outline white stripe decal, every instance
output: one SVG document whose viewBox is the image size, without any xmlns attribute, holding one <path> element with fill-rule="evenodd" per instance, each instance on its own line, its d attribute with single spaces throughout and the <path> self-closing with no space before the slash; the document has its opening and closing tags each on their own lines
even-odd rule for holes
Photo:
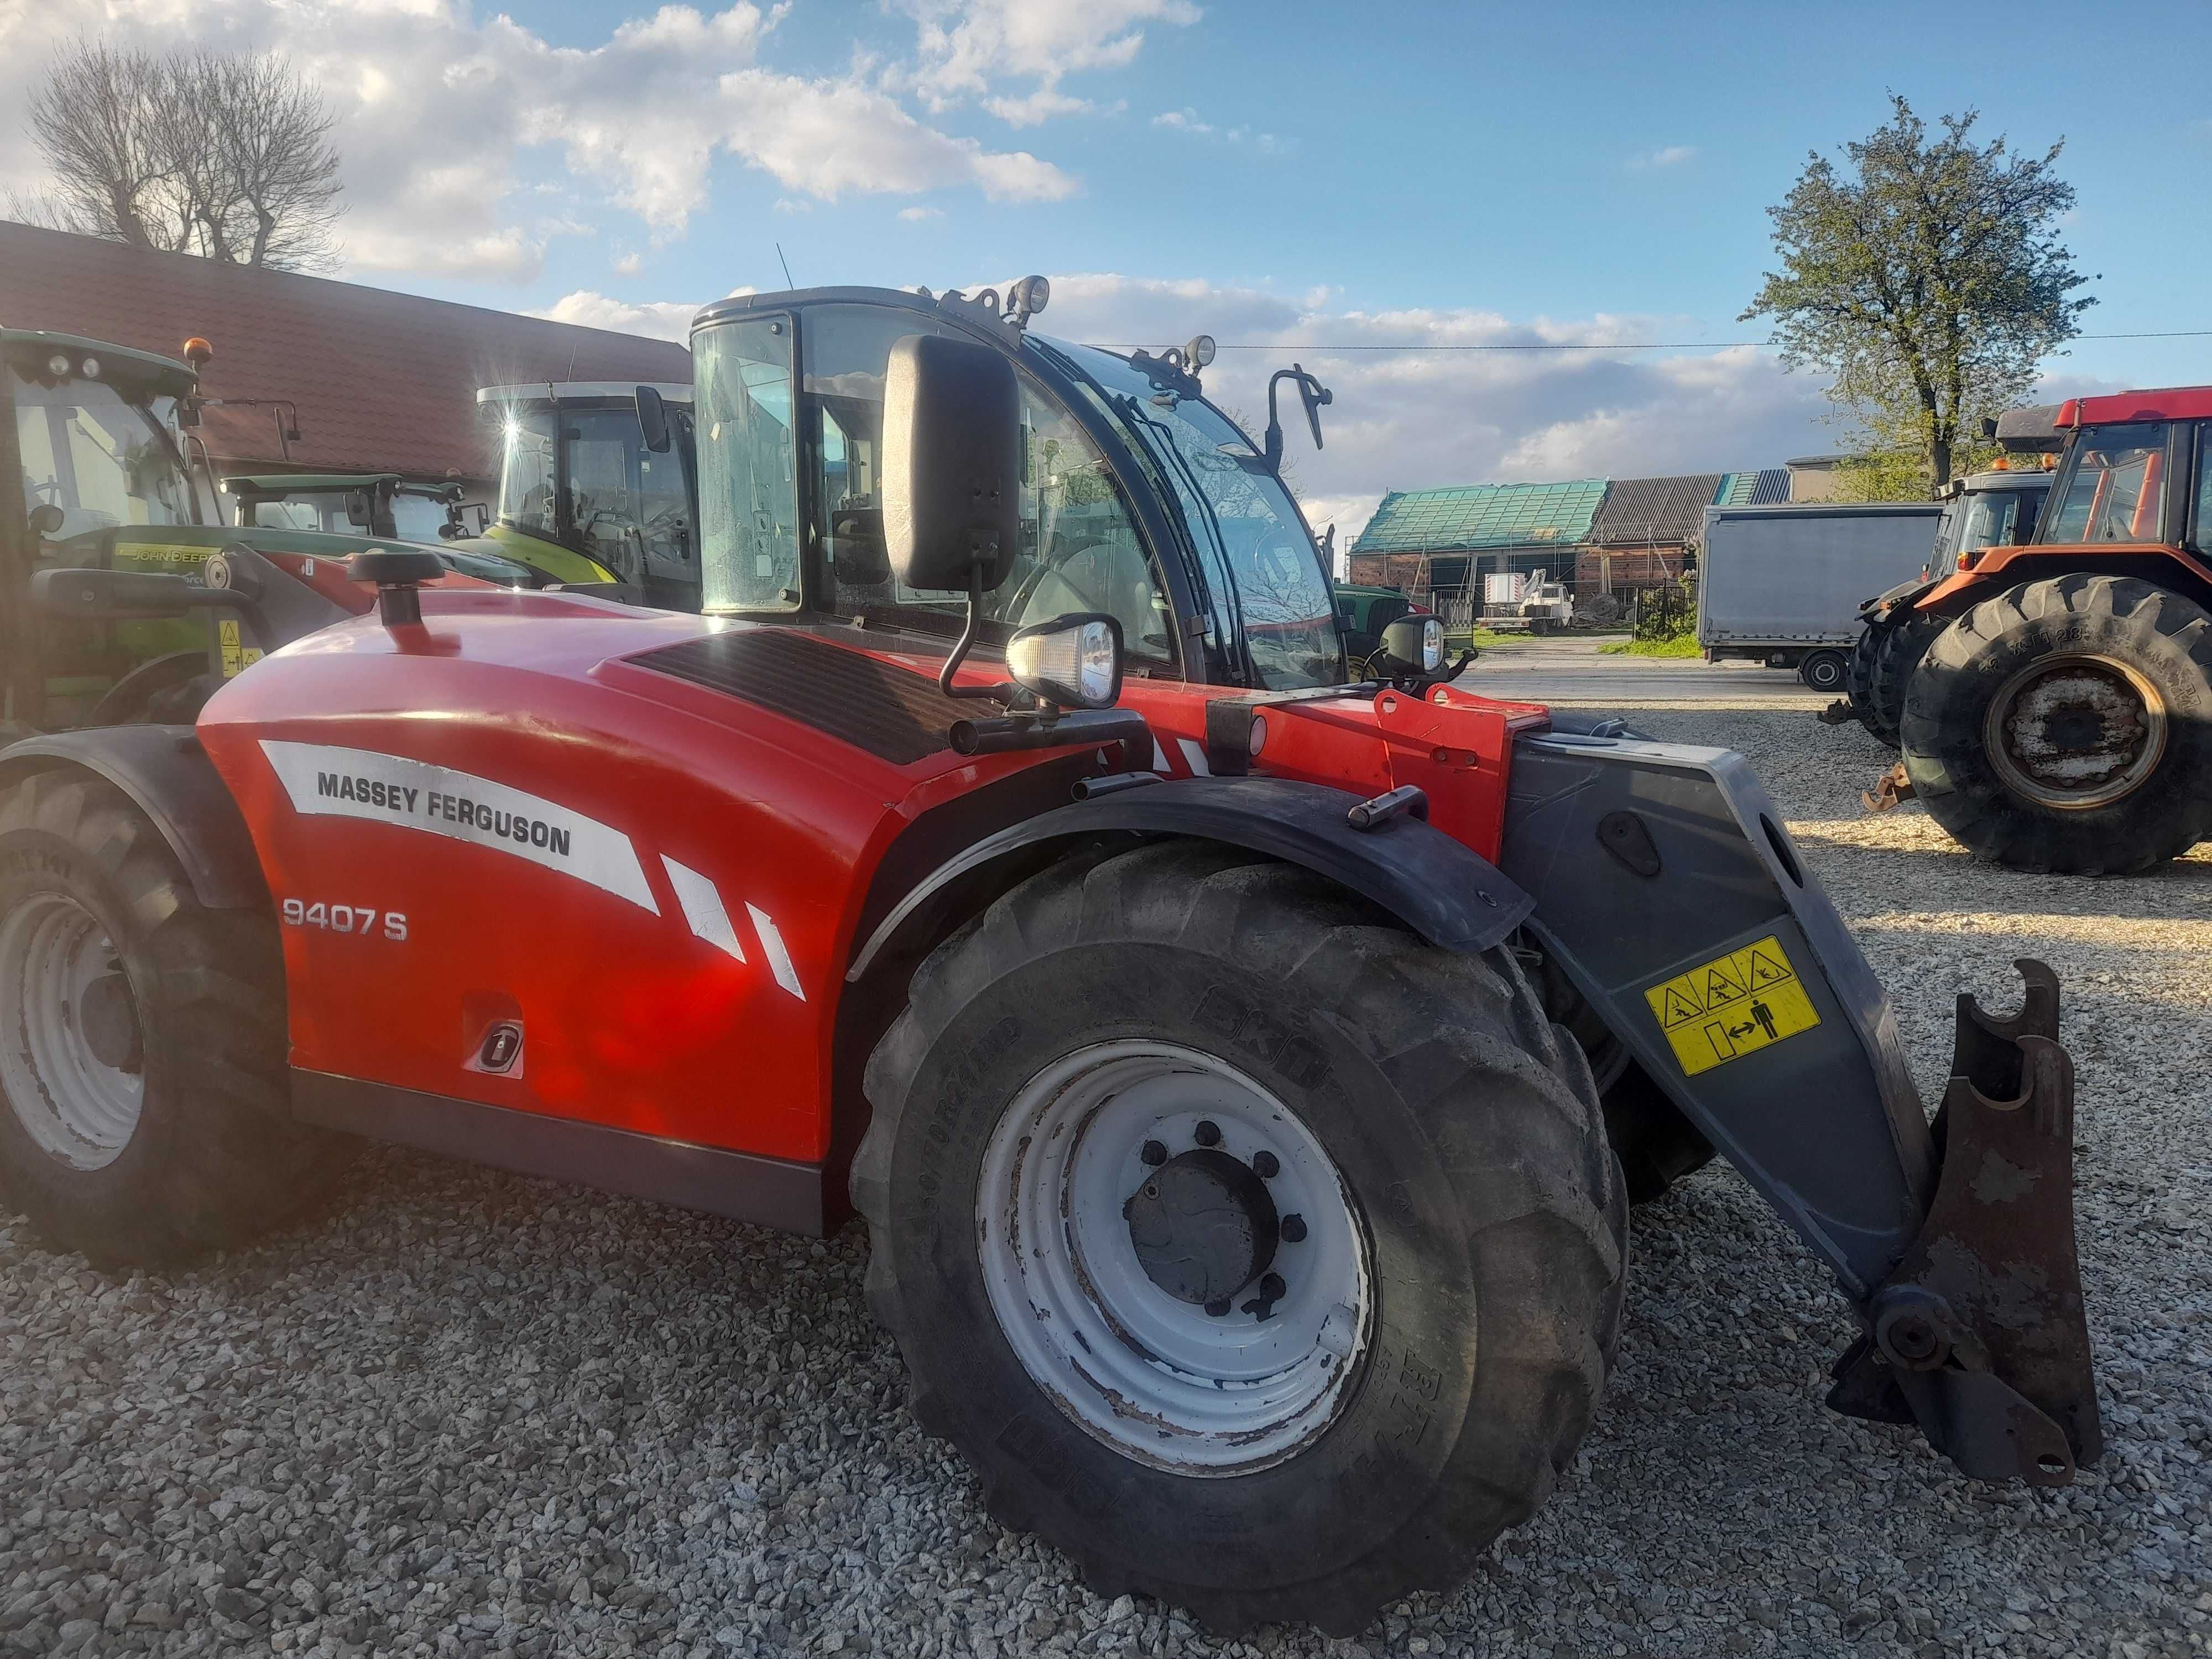
<svg viewBox="0 0 2212 1659">
<path fill-rule="evenodd" d="M 659 912 L 635 848 L 623 832 L 552 802 L 482 777 L 402 757 L 345 747 L 263 739 L 260 746 L 289 795 L 294 810 L 305 816 L 340 816 L 384 823 L 492 848 L 580 879 L 659 915 Z"/>
<path fill-rule="evenodd" d="M 715 885 L 710 878 L 663 854 L 662 861 L 686 920 L 695 935 L 744 963 L 747 959 Z"/>
<path fill-rule="evenodd" d="M 746 908 L 755 925 L 766 956 L 778 984 L 785 990 L 803 1002 L 806 998 L 779 931 L 771 918 L 757 907 L 748 902 Z"/>
<path fill-rule="evenodd" d="M 1198 743 L 1190 738 L 1185 737 L 1176 739 L 1194 777 L 1211 776 L 1210 770 L 1203 749 Z"/>
</svg>

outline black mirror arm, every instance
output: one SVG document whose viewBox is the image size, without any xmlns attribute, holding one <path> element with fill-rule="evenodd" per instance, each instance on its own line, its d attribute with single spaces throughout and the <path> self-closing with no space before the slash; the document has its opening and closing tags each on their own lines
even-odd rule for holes
<svg viewBox="0 0 2212 1659">
<path fill-rule="evenodd" d="M 1278 408 L 1278 386 L 1285 378 L 1296 381 L 1316 451 L 1324 447 L 1318 410 L 1333 403 L 1333 392 L 1295 362 L 1290 368 L 1275 371 L 1268 381 L 1268 424 L 1264 441 L 1264 456 L 1271 470 L 1279 471 L 1284 450 L 1284 438 Z"/>
<path fill-rule="evenodd" d="M 939 673 L 939 690 L 949 697 L 1008 701 L 1019 689 L 1010 682 L 988 685 L 955 685 L 954 676 L 972 649 L 979 632 L 983 592 L 983 567 L 980 562 L 970 566 L 967 613 L 963 632 Z"/>
</svg>

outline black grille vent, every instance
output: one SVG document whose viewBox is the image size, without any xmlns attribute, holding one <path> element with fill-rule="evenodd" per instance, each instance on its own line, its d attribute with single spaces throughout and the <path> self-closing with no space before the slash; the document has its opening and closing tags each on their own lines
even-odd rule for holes
<svg viewBox="0 0 2212 1659">
<path fill-rule="evenodd" d="M 897 765 L 908 765 L 948 748 L 948 728 L 954 720 L 978 714 L 977 702 L 945 697 L 933 679 L 790 628 L 756 627 L 704 636 L 631 658 L 636 664 L 752 702 Z"/>
</svg>

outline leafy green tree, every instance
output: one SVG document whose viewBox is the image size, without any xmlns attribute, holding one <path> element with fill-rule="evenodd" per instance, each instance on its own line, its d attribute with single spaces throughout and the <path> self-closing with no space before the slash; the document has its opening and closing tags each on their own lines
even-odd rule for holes
<svg viewBox="0 0 2212 1659">
<path fill-rule="evenodd" d="M 1978 113 L 1944 117 L 1934 134 L 1903 97 L 1893 95 L 1893 118 L 1865 139 L 1846 145 L 1844 167 L 1814 153 L 1784 203 L 1770 210 L 1781 270 L 1770 272 L 1741 319 L 1770 317 L 1785 368 L 1816 367 L 1832 375 L 1830 396 L 1860 418 L 1875 436 L 1875 451 L 1901 447 L 1917 456 L 1923 496 L 1951 477 L 1965 433 L 2023 398 L 2041 360 L 2080 332 L 2079 316 L 2094 300 L 2073 295 L 2087 282 L 2057 234 L 2075 192 L 2055 171 L 2063 140 L 2039 156 L 2013 150 L 2002 137 L 1982 145 L 1972 136 Z"/>
</svg>

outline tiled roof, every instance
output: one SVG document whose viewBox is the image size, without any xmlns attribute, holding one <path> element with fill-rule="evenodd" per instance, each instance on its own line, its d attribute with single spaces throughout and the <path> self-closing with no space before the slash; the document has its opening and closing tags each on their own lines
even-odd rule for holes
<svg viewBox="0 0 2212 1659">
<path fill-rule="evenodd" d="M 208 397 L 291 398 L 302 436 L 283 460 L 270 409 L 209 410 L 202 430 L 222 474 L 288 465 L 323 471 L 398 472 L 416 477 L 494 477 L 491 447 L 473 398 L 478 386 L 544 380 L 689 381 L 690 354 L 681 345 L 299 275 L 244 268 L 194 257 L 159 253 L 12 222 L 0 222 L 0 325 L 72 333 L 175 357 L 189 336 L 207 338 L 216 353 L 201 381 Z"/>
<path fill-rule="evenodd" d="M 1701 530 L 1704 507 L 1712 503 L 1724 475 L 1702 474 L 1613 481 L 1595 518 L 1591 538 L 1599 545 L 1642 545 L 1657 543 L 1679 544 L 1697 540 Z"/>
<path fill-rule="evenodd" d="M 1483 484 L 1388 494 L 1352 546 L 1352 552 L 1450 551 L 1575 544 L 1586 540 L 1607 485 L 1601 478 L 1552 483 Z"/>
</svg>

